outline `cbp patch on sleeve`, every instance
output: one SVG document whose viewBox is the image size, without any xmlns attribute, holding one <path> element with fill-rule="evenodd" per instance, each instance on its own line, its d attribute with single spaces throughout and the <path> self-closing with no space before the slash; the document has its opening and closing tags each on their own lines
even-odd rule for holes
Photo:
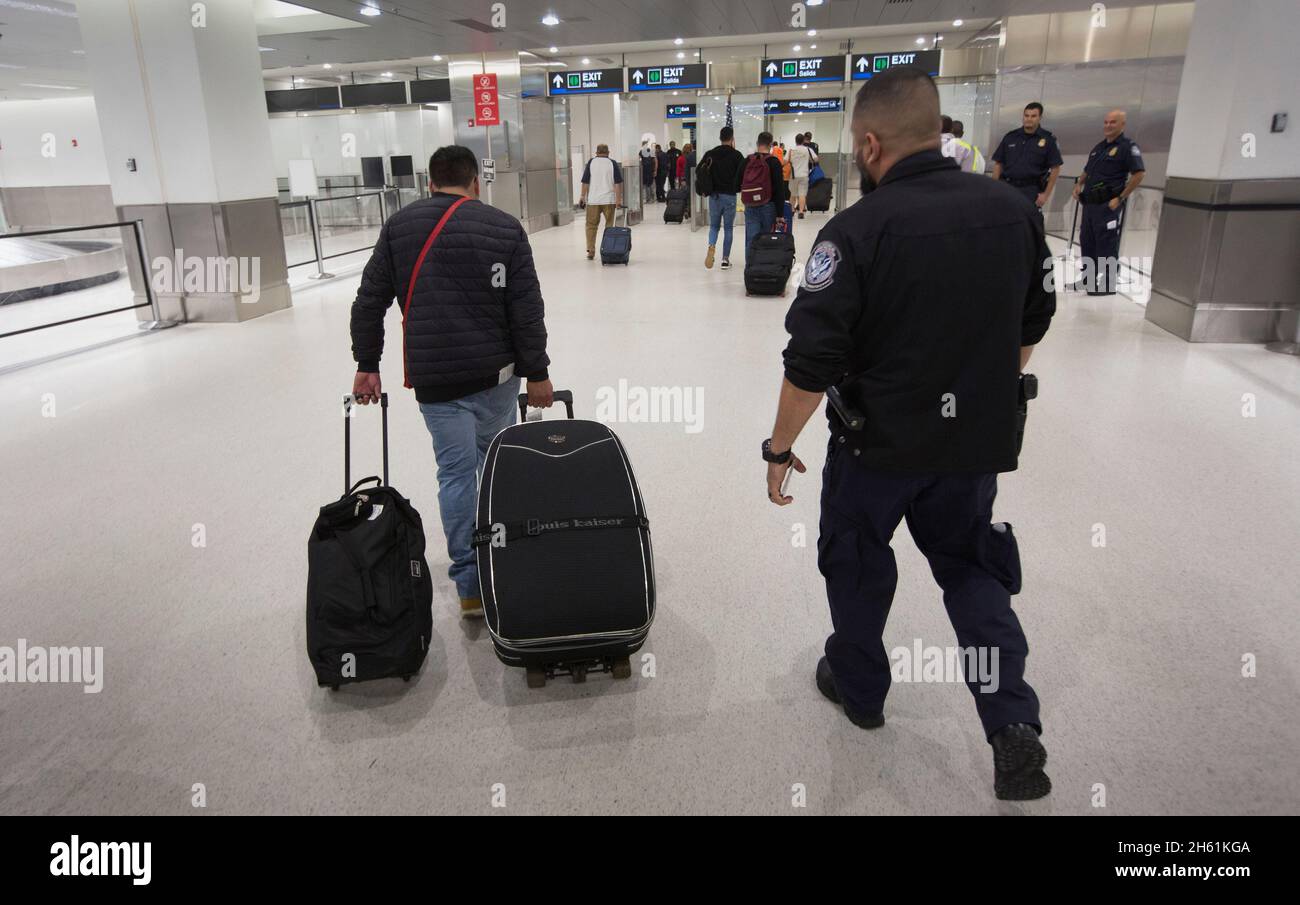
<svg viewBox="0 0 1300 905">
<path fill-rule="evenodd" d="M 825 288 L 833 281 L 835 272 L 840 261 L 840 252 L 834 243 L 828 240 L 823 240 L 814 247 L 806 262 L 802 288 L 815 292 Z"/>
<path fill-rule="evenodd" d="M 1141 156 L 1141 152 L 1139 147 L 1135 144 L 1133 144 L 1130 149 L 1131 155 L 1136 156 Z"/>
</svg>

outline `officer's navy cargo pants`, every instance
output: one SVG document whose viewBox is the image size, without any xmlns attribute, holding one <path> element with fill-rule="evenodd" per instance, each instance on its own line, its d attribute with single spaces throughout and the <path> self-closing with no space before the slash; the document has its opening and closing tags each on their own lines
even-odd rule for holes
<svg viewBox="0 0 1300 905">
<path fill-rule="evenodd" d="M 824 647 L 839 694 L 848 709 L 858 714 L 881 713 L 892 680 L 890 662 L 882 638 L 898 578 L 890 540 L 904 518 L 914 541 L 928 560 L 961 648 L 997 650 L 997 691 L 982 693 L 977 676 L 966 676 L 987 738 L 1011 723 L 1024 722 L 1040 730 L 1038 698 L 1023 677 L 1028 643 L 1010 603 L 1010 591 L 1019 589 L 1020 567 L 1013 534 L 996 532 L 990 524 L 997 483 L 995 474 L 905 475 L 867 470 L 833 436 L 823 475 L 818 563 L 826 582 L 834 630 Z M 937 639 L 924 639 L 926 646 L 947 646 Z"/>
<path fill-rule="evenodd" d="M 1112 211 L 1107 203 L 1082 205 L 1080 232 L 1080 250 L 1082 261 L 1091 262 L 1091 270 L 1085 269 L 1082 276 L 1089 294 L 1113 294 L 1117 291 L 1118 261 L 1124 203 Z"/>
</svg>

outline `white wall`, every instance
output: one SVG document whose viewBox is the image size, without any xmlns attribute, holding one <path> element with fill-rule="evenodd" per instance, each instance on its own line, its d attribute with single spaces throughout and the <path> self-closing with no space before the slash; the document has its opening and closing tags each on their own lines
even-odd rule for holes
<svg viewBox="0 0 1300 905">
<path fill-rule="evenodd" d="M 1296 85 L 1300 83 L 1300 65 L 1295 54 L 1295 38 L 1300 32 L 1300 5 L 1294 0 L 1234 0 L 1230 3 L 1202 2 L 1196 3 L 1179 92 L 1167 170 L 1168 176 L 1207 179 L 1262 179 L 1300 176 L 1300 107 Z M 1289 125 L 1284 133 L 1273 134 L 1268 131 L 1275 112 L 1289 112 Z M 1242 157 L 1242 134 L 1250 132 L 1256 136 L 1256 157 Z"/>
<path fill-rule="evenodd" d="M 270 121 L 275 173 L 277 177 L 287 177 L 289 159 L 308 158 L 314 160 L 318 176 L 361 175 L 360 158 L 370 156 L 412 155 L 416 172 L 426 170 L 429 157 L 438 147 L 452 142 L 452 104 L 440 104 L 436 110 L 428 107 L 388 110 L 364 110 L 352 113 L 273 117 Z M 346 150 L 354 152 L 345 157 L 344 136 L 350 136 Z"/>
<path fill-rule="evenodd" d="M 108 184 L 109 178 L 93 97 L 70 97 L 35 101 L 0 101 L 0 186 L 11 188 Z M 46 133 L 53 136 L 54 157 L 43 156 Z"/>
</svg>

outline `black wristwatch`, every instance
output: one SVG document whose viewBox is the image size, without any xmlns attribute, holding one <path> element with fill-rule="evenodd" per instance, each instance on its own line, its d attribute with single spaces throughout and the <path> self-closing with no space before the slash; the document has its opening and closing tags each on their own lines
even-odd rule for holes
<svg viewBox="0 0 1300 905">
<path fill-rule="evenodd" d="M 765 461 L 776 464 L 785 464 L 790 460 L 792 453 L 792 449 L 788 450 L 783 453 L 773 453 L 771 449 L 771 438 L 764 440 L 762 444 L 762 456 Z"/>
</svg>

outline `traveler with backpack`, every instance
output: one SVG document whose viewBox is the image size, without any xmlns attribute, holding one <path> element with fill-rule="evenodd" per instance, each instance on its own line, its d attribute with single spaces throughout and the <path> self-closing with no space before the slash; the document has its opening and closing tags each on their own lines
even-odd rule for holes
<svg viewBox="0 0 1300 905">
<path fill-rule="evenodd" d="M 805 215 L 810 172 L 812 167 L 817 161 L 817 157 L 807 145 L 804 134 L 796 134 L 796 145 L 787 156 L 787 165 L 791 171 L 792 202 L 799 218 L 803 219 Z"/>
<path fill-rule="evenodd" d="M 707 152 L 699 164 L 696 175 L 696 193 L 708 197 L 709 226 L 708 247 L 705 260 L 706 269 L 713 266 L 719 227 L 724 233 L 721 269 L 729 270 L 736 206 L 736 199 L 745 165 L 745 158 L 735 147 L 734 129 L 725 125 L 720 132 L 720 144 Z"/>
<path fill-rule="evenodd" d="M 746 250 L 752 245 L 755 237 L 763 233 L 785 228 L 784 207 L 787 199 L 782 172 L 782 163 L 771 152 L 773 137 L 770 132 L 765 131 L 758 134 L 755 152 L 746 158 L 741 184 L 741 200 L 745 208 Z"/>
</svg>

